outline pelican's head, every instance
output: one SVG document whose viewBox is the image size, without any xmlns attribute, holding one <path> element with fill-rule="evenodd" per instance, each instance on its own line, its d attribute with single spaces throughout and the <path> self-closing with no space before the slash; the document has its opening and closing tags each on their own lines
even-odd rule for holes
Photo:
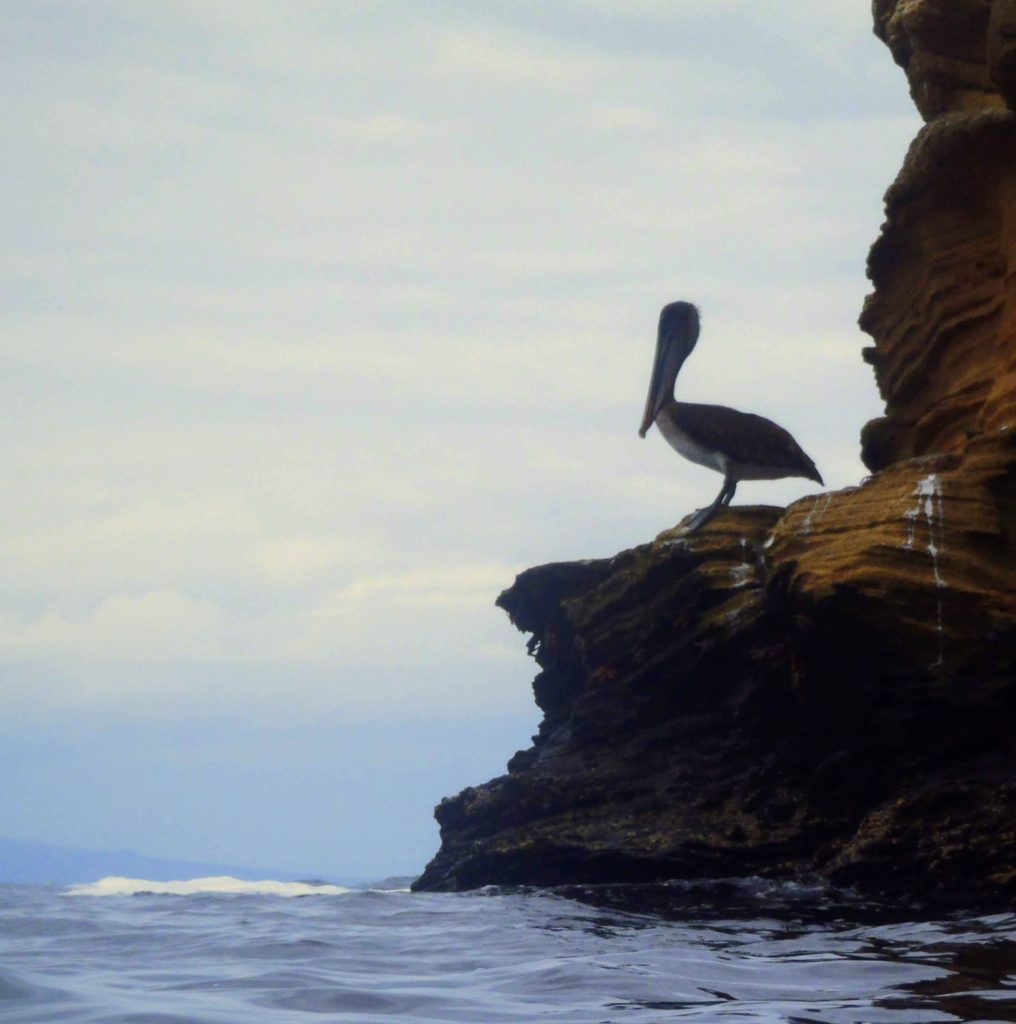
<svg viewBox="0 0 1016 1024">
<path fill-rule="evenodd" d="M 677 375 L 683 363 L 695 346 L 699 333 L 699 312 L 693 304 L 678 300 L 665 306 L 660 315 L 656 349 L 648 395 L 643 418 L 639 431 L 640 437 L 644 437 L 662 407 L 672 396 Z"/>
</svg>

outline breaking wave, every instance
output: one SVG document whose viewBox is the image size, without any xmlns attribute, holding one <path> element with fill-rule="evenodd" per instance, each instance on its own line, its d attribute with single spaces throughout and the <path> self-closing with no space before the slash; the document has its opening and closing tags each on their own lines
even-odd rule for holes
<svg viewBox="0 0 1016 1024">
<path fill-rule="evenodd" d="M 215 876 L 173 881 L 159 881 L 113 876 L 109 876 L 95 882 L 72 885 L 65 891 L 68 896 L 126 896 L 146 894 L 159 894 L 183 896 L 209 894 L 268 895 L 286 897 L 297 897 L 317 895 L 342 895 L 349 892 L 349 888 L 322 882 L 297 882 L 270 880 L 248 881 L 229 876 Z"/>
</svg>

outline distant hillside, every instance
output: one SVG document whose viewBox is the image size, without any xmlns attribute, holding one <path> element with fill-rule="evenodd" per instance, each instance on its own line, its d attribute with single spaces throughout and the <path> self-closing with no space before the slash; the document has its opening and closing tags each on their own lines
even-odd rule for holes
<svg viewBox="0 0 1016 1024">
<path fill-rule="evenodd" d="M 265 868 L 253 868 L 234 865 L 215 864 L 148 856 L 129 850 L 105 851 L 70 848 L 38 842 L 0 837 L 0 883 L 65 884 L 94 881 L 106 876 L 115 875 L 163 881 L 218 875 L 227 875 L 246 880 L 273 879 L 285 881 L 305 878 L 297 873 Z"/>
</svg>

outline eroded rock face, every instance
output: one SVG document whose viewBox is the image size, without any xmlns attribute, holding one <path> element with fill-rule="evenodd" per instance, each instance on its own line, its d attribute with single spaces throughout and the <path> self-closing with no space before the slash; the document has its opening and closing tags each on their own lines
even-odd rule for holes
<svg viewBox="0 0 1016 1024">
<path fill-rule="evenodd" d="M 1016 344 L 1016 0 L 874 0 L 875 27 L 905 70 L 926 124 L 886 198 L 886 222 L 868 260 L 873 289 L 860 320 L 875 342 L 866 352 L 886 403 L 886 415 L 864 427 L 862 455 L 874 474 L 859 486 L 803 499 L 785 509 L 731 507 L 696 535 L 676 529 L 610 560 L 542 566 L 522 574 L 498 602 L 524 631 L 541 670 L 533 689 L 545 716 L 532 748 L 513 757 L 508 775 L 444 801 L 436 808 L 443 844 L 416 887 L 467 888 L 485 884 L 624 881 L 724 875 L 821 876 L 866 887 L 942 899 L 1008 901 L 1016 895 Z"/>
<path fill-rule="evenodd" d="M 887 405 L 887 416 L 868 425 L 862 435 L 864 460 L 871 469 L 880 469 L 898 460 L 943 451 L 960 451 L 971 437 L 993 432 L 1012 422 L 1016 383 L 1016 144 L 1016 114 L 990 111 L 982 113 L 944 116 L 923 129 L 909 152 L 903 171 L 887 195 L 887 221 L 869 256 L 869 274 L 875 286 L 862 315 L 861 326 L 875 338 L 875 346 L 866 352 Z"/>
<path fill-rule="evenodd" d="M 1009 0 L 943 0 L 874 0 L 872 6 L 876 33 L 889 47 L 895 60 L 906 71 L 915 105 L 927 120 L 944 113 L 1004 105 L 997 83 L 993 79 L 987 56 L 989 41 L 1001 34 L 1006 23 L 1002 21 L 1002 11 L 1012 5 Z M 993 7 L 1000 9 L 993 19 Z"/>
<path fill-rule="evenodd" d="M 876 341 L 866 352 L 887 405 L 886 416 L 867 425 L 861 438 L 864 461 L 878 471 L 896 461 L 937 452 L 961 451 L 969 439 L 996 431 L 1012 422 L 1016 384 L 1016 115 L 1012 110 L 1016 86 L 1016 0 L 874 0 L 875 29 L 907 72 L 915 102 L 929 123 L 913 142 L 901 173 L 886 195 L 886 223 L 870 254 L 868 268 L 875 290 L 866 303 L 860 324 Z"/>
</svg>

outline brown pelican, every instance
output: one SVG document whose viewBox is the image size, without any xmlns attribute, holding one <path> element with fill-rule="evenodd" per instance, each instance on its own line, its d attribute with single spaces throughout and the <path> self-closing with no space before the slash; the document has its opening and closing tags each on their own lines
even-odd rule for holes
<svg viewBox="0 0 1016 1024">
<path fill-rule="evenodd" d="M 729 504 L 740 480 L 775 479 L 798 476 L 824 483 L 816 467 L 788 431 L 768 419 L 722 406 L 677 402 L 673 394 L 678 371 L 694 348 L 699 335 L 699 312 L 690 302 L 678 301 L 664 307 L 660 315 L 657 343 L 649 391 L 639 434 L 642 438 L 655 421 L 670 446 L 687 459 L 722 473 L 724 477 L 722 488 L 712 505 L 697 511 L 687 528 L 695 531 L 709 521 L 722 506 Z"/>
</svg>

